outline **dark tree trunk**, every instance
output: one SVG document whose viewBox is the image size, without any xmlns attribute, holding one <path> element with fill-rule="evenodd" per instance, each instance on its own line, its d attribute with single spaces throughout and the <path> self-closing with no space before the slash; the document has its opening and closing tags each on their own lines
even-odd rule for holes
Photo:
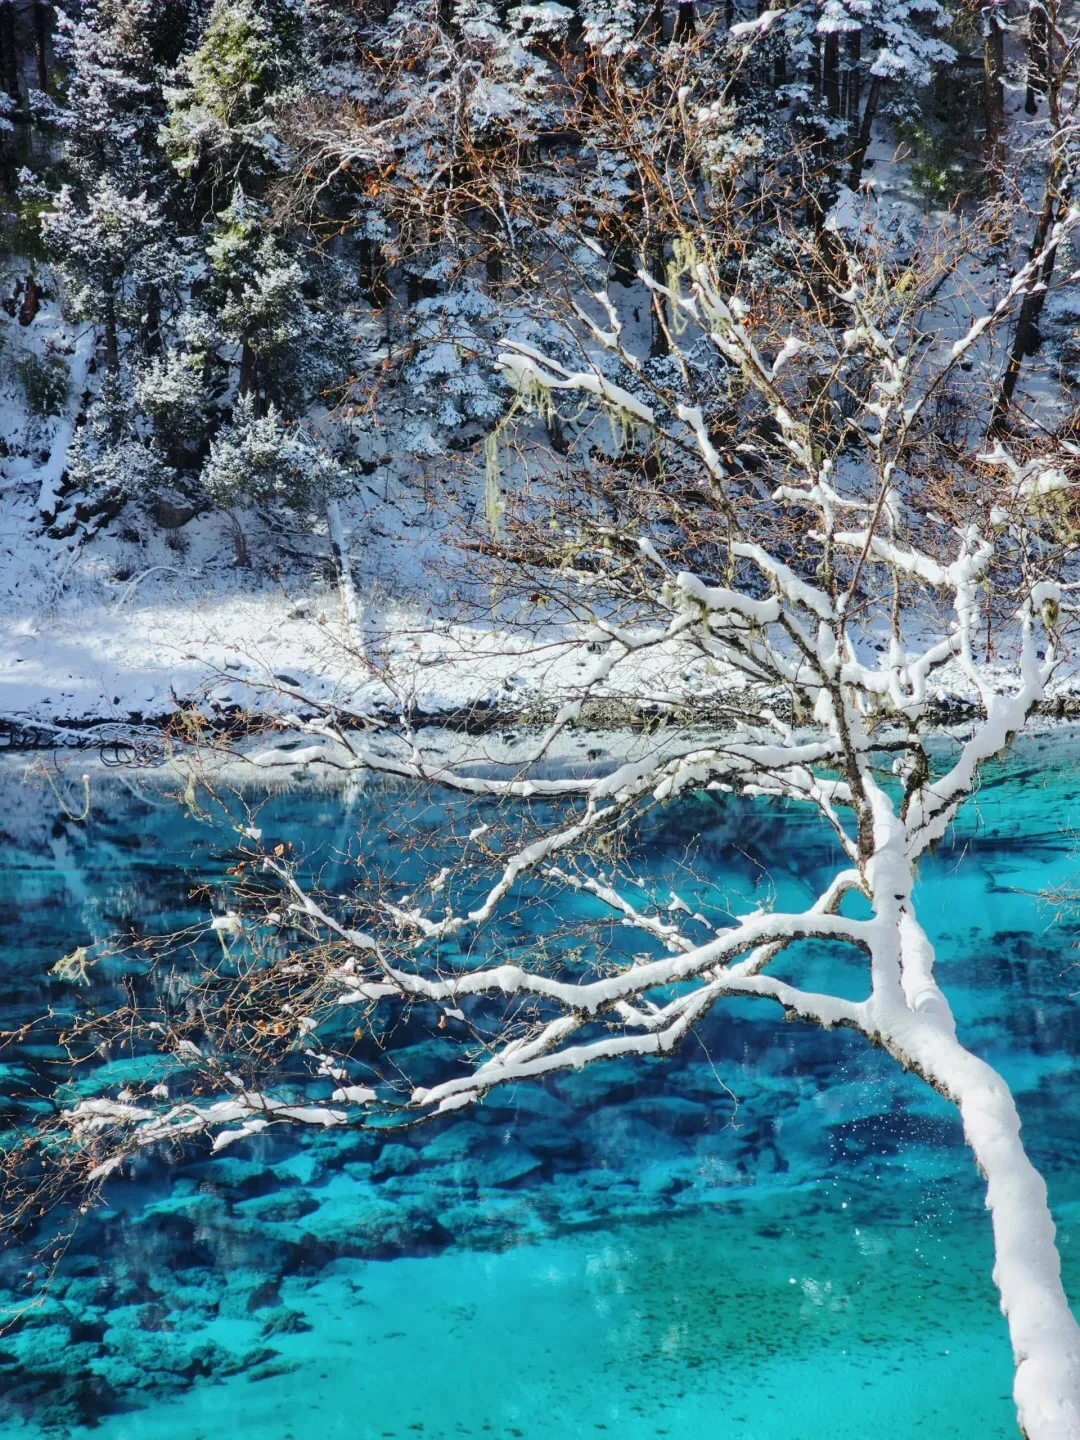
<svg viewBox="0 0 1080 1440">
<path fill-rule="evenodd" d="M 553 409 L 545 414 L 545 426 L 549 442 L 552 448 L 556 453 L 564 455 L 568 453 L 571 447 L 566 435 L 562 420 L 557 410 Z"/>
<path fill-rule="evenodd" d="M 618 284 L 628 289 L 635 285 L 637 276 L 637 260 L 633 248 L 629 245 L 620 245 L 615 251 L 612 258 L 613 271 L 612 276 L 613 282 Z"/>
<path fill-rule="evenodd" d="M 15 8 L 13 0 L 0 0 L 0 65 L 3 87 L 13 101 L 18 102 L 20 98 L 18 79 L 18 53 L 16 47 L 15 24 Z"/>
<path fill-rule="evenodd" d="M 105 291 L 103 311 L 104 351 L 104 363 L 107 376 L 114 379 L 119 373 L 119 352 L 118 325 L 116 313 L 115 294 L 112 283 L 108 282 Z"/>
<path fill-rule="evenodd" d="M 993 151 L 1003 127 L 1005 118 L 1003 81 L 1004 69 L 1004 35 L 995 6 L 987 6 L 982 12 L 985 117 L 988 147 Z"/>
<path fill-rule="evenodd" d="M 389 303 L 389 291 L 386 281 L 386 267 L 381 248 L 378 242 L 362 236 L 359 242 L 359 272 L 361 287 L 375 309 L 382 309 Z"/>
<path fill-rule="evenodd" d="M 49 86 L 48 59 L 48 47 L 49 25 L 48 17 L 49 7 L 40 0 L 35 0 L 33 11 L 33 19 L 35 43 L 37 88 L 47 95 Z"/>
<path fill-rule="evenodd" d="M 373 299 L 373 282 L 374 278 L 373 255 L 373 244 L 369 237 L 364 236 L 359 238 L 357 247 L 358 255 L 358 272 L 361 289 L 369 299 Z"/>
<path fill-rule="evenodd" d="M 846 62 L 844 79 L 845 83 L 842 110 L 843 116 L 849 121 L 853 132 L 859 123 L 861 95 L 861 70 L 862 30 L 850 32 L 846 38 Z"/>
<path fill-rule="evenodd" d="M 840 113 L 839 46 L 839 35 L 835 32 L 829 32 L 823 36 L 822 65 L 822 98 L 830 114 L 837 117 Z"/>
<path fill-rule="evenodd" d="M 22 326 L 29 326 L 35 318 L 40 308 L 40 297 L 35 277 L 32 273 L 27 276 L 18 313 L 18 323 Z"/>
<path fill-rule="evenodd" d="M 1037 110 L 1036 93 L 1045 93 L 1047 88 L 1049 63 L 1049 28 L 1046 10 L 1040 0 L 1032 0 L 1029 12 L 1029 24 L 1027 86 L 1025 102 L 1025 112 L 1032 116 Z"/>
<path fill-rule="evenodd" d="M 601 57 L 598 51 L 594 47 L 586 49 L 583 60 L 582 79 L 584 94 L 590 107 L 595 107 L 599 100 L 600 92 L 599 74 L 601 67 Z"/>
<path fill-rule="evenodd" d="M 483 208 L 480 213 L 481 228 L 487 237 L 485 252 L 485 277 L 488 285 L 494 288 L 501 285 L 503 278 L 502 247 L 502 228 L 497 217 L 489 209 Z"/>
<path fill-rule="evenodd" d="M 1058 252 L 1056 248 L 1047 255 L 1030 280 L 1019 310 L 1008 361 L 988 428 L 991 435 L 1000 433 L 1004 428 L 1025 358 L 1036 350 L 1038 341 L 1037 322 L 1041 313 Z M 1043 206 L 1029 255 L 1029 260 L 1041 252 L 1047 241 L 1054 223 L 1063 219 L 1068 209 L 1068 199 L 1065 193 L 1058 194 L 1057 175 L 1052 175 L 1046 189 Z"/>
<path fill-rule="evenodd" d="M 850 189 L 858 189 L 867 152 L 870 142 L 880 96 L 881 78 L 872 74 L 855 150 L 851 158 L 848 182 Z"/>
<path fill-rule="evenodd" d="M 238 381 L 238 389 L 240 394 L 247 395 L 253 391 L 255 381 L 256 357 L 248 341 L 242 342 Z"/>
<path fill-rule="evenodd" d="M 652 315 L 652 332 L 650 352 L 651 357 L 661 357 L 670 353 L 667 332 L 665 326 L 665 300 L 653 291 L 651 295 Z M 653 279 L 666 284 L 666 264 L 664 239 L 660 237 L 651 242 L 648 253 L 649 272 Z"/>
<path fill-rule="evenodd" d="M 141 326 L 143 346 L 148 354 L 158 354 L 163 349 L 161 331 L 161 295 L 160 288 L 151 282 L 143 293 L 141 306 L 143 317 Z"/>
<path fill-rule="evenodd" d="M 697 24 L 694 0 L 679 0 L 672 37 L 673 43 L 692 40 L 697 33 Z"/>
</svg>

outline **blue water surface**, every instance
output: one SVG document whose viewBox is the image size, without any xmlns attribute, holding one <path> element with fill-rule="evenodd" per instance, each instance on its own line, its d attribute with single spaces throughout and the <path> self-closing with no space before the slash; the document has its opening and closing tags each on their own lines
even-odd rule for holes
<svg viewBox="0 0 1080 1440">
<path fill-rule="evenodd" d="M 11 1250 L 0 1262 L 0 1304 L 13 1319 L 0 1337 L 0 1436 L 149 1440 L 345 1440 L 478 1437 L 780 1440 L 1014 1436 L 1010 1348 L 991 1281 L 992 1255 L 983 1192 L 951 1107 L 856 1036 L 787 1022 L 763 1006 L 742 1003 L 717 1010 L 672 1061 L 609 1064 L 510 1092 L 430 1126 L 379 1140 L 325 1131 L 271 1132 L 211 1158 L 206 1148 L 150 1157 L 108 1188 L 105 1208 L 84 1220 L 42 1300 L 33 1254 Z M 917 899 L 965 1040 L 1000 1068 L 1016 1092 L 1029 1150 L 1049 1183 L 1068 1290 L 1080 1298 L 1080 1077 L 1077 1072 L 1077 925 L 1039 897 L 1076 871 L 1072 826 L 1080 815 L 1080 742 L 1066 730 L 1021 743 L 924 869 Z M 230 835 L 197 820 L 163 790 L 125 776 L 94 781 L 88 822 L 67 818 L 51 785 L 11 768 L 0 774 L 0 979 L 5 1029 L 71 997 L 48 969 L 72 948 L 131 928 L 147 934 L 205 918 L 229 862 Z M 670 807 L 651 820 L 642 861 L 651 877 L 716 908 L 807 902 L 837 857 L 824 828 L 781 807 L 701 798 Z M 435 855 L 448 799 L 372 789 L 344 793 L 302 788 L 268 798 L 258 818 L 267 839 L 286 835 L 332 878 L 373 823 L 430 837 L 403 867 Z M 57 1053 L 31 1041 L 0 1056 L 0 1088 L 9 1117 L 47 1107 Z M 780 967 L 806 984 L 865 994 L 865 975 L 849 957 L 806 946 Z M 416 1026 L 401 1036 L 402 1062 L 422 1071 L 439 1041 Z M 529 944 L 555 917 L 523 906 L 503 941 Z M 91 971 L 103 993 L 118 976 Z"/>
</svg>

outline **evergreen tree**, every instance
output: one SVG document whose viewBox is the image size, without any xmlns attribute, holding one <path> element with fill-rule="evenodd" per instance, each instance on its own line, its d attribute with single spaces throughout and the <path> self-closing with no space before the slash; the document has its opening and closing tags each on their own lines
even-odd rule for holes
<svg viewBox="0 0 1080 1440">
<path fill-rule="evenodd" d="M 215 503 L 231 508 L 254 503 L 280 502 L 292 510 L 304 513 L 317 512 L 345 488 L 348 476 L 337 459 L 318 446 L 302 427 L 288 425 L 272 404 L 260 415 L 250 395 L 243 395 L 238 398 L 232 419 L 211 444 L 210 456 L 203 471 L 203 485 Z"/>
<path fill-rule="evenodd" d="M 275 109 L 300 93 L 295 78 L 299 56 L 300 11 L 273 0 L 214 0 L 200 43 L 182 66 L 182 84 L 168 90 L 169 114 L 163 136 L 164 148 L 180 176 L 187 182 L 190 205 L 224 207 L 236 186 L 257 195 L 267 178 L 279 172 L 284 159 L 274 126 Z"/>
</svg>

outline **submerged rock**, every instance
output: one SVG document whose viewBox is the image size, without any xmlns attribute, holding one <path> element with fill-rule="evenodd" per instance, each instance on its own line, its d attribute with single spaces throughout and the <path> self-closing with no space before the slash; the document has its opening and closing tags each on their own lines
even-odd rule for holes
<svg viewBox="0 0 1080 1440">
<path fill-rule="evenodd" d="M 260 1332 L 261 1337 L 265 1339 L 278 1335 L 301 1333 L 312 1330 L 312 1325 L 301 1312 L 283 1306 L 279 1306 L 269 1311 L 263 1322 Z"/>
</svg>

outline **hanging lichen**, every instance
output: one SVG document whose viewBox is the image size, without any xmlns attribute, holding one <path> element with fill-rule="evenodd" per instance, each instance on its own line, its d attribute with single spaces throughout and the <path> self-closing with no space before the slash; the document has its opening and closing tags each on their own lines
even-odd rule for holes
<svg viewBox="0 0 1080 1440">
<path fill-rule="evenodd" d="M 550 423 L 555 416 L 556 408 L 554 397 L 550 387 L 546 385 L 533 373 L 528 372 L 522 375 L 518 396 L 514 409 L 521 407 L 537 415 L 546 423 Z"/>
<path fill-rule="evenodd" d="M 485 440 L 485 477 L 484 512 L 489 531 L 493 539 L 498 539 L 506 506 L 501 483 L 501 468 L 499 446 L 500 433 L 505 424 L 504 420 L 489 433 Z"/>
<path fill-rule="evenodd" d="M 694 242 L 683 236 L 675 235 L 672 244 L 672 258 L 667 262 L 665 282 L 671 296 L 669 323 L 673 334 L 680 335 L 685 332 L 690 322 L 688 317 L 678 302 L 680 297 L 682 282 L 687 275 L 692 275 L 699 258 Z"/>
<path fill-rule="evenodd" d="M 607 403 L 602 406 L 609 423 L 612 445 L 616 455 L 622 454 L 625 449 L 634 444 L 642 431 L 648 427 L 644 425 L 640 418 L 621 406 Z"/>
</svg>

